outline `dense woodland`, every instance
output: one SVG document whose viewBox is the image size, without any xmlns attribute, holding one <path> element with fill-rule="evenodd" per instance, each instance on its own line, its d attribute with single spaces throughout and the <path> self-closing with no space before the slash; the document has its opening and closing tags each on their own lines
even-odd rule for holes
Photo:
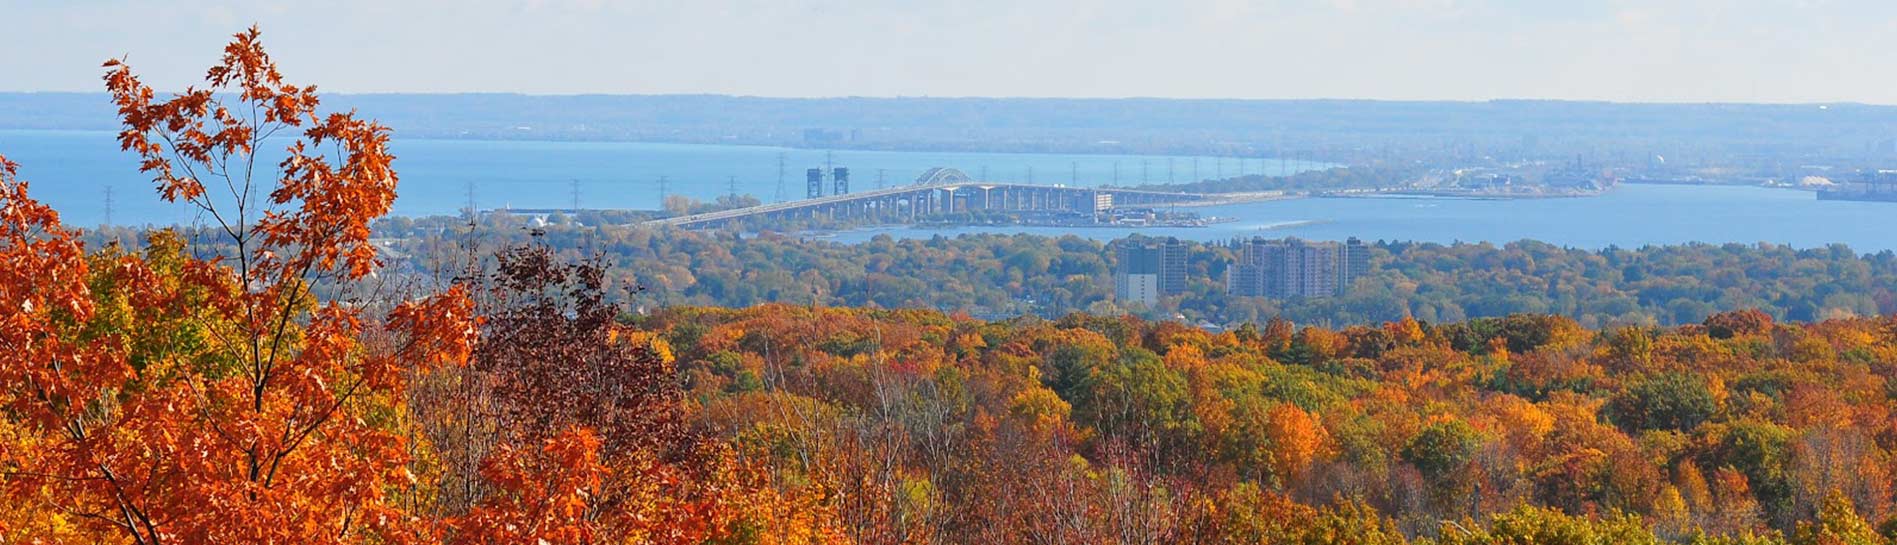
<svg viewBox="0 0 1897 545">
<path fill-rule="evenodd" d="M 1161 301 L 1159 308 L 1125 308 L 1112 301 L 1113 256 L 1108 244 L 1075 236 L 985 235 L 909 240 L 881 236 L 854 246 L 782 235 L 741 236 L 716 232 L 656 231 L 631 227 L 555 225 L 530 229 L 517 219 L 497 218 L 471 230 L 463 220 L 393 218 L 378 229 L 419 273 L 454 268 L 472 248 L 539 241 L 572 260 L 600 254 L 616 264 L 609 275 L 650 289 L 626 296 L 636 306 L 652 308 L 668 305 L 743 306 L 772 302 L 889 308 L 927 308 L 990 317 L 1034 314 L 1052 318 L 1079 310 L 1108 315 L 1124 313 L 1226 325 L 1284 317 L 1303 323 L 1353 324 L 1392 321 L 1408 316 L 1427 322 L 1451 322 L 1524 313 L 1565 315 L 1588 327 L 1692 324 L 1718 312 L 1757 308 L 1781 320 L 1805 321 L 1897 313 L 1897 253 L 1859 254 L 1844 246 L 1798 249 L 1776 245 L 1705 244 L 1596 250 L 1565 248 L 1537 242 L 1439 244 L 1384 241 L 1373 245 L 1372 270 L 1340 297 L 1288 301 L 1225 295 L 1223 272 L 1237 257 L 1226 245 L 1189 243 L 1188 293 Z"/>
<path fill-rule="evenodd" d="M 1275 318 L 1216 333 L 1179 322 L 1087 314 L 986 321 L 934 310 L 798 305 L 630 307 L 649 293 L 687 289 L 616 269 L 603 257 L 572 258 L 556 247 L 557 230 L 518 244 L 490 236 L 487 246 L 440 243 L 462 260 L 430 277 L 371 237 L 397 190 L 384 127 L 350 114 L 318 115 L 315 88 L 285 84 L 252 30 L 238 35 L 200 88 L 161 100 L 121 61 L 105 65 L 128 152 L 139 155 L 161 198 L 214 217 L 214 232 L 155 231 L 114 245 L 65 225 L 0 161 L 0 543 L 725 544 L 1136 543 L 1323 544 L 1897 544 L 1897 319 L 1857 317 L 1791 324 L 1759 311 L 1720 312 L 1691 325 L 1591 328 L 1564 316 L 1532 314 L 1428 324 L 1408 316 L 1374 325 L 1315 327 Z M 1684 254 L 1708 264 L 1707 281 L 1778 254 L 1802 278 L 1817 264 L 1870 263 L 1849 253 L 1700 248 Z M 972 267 L 929 249 L 988 242 L 1091 245 L 1082 240 L 995 238 L 907 243 L 879 259 L 925 259 L 905 266 Z M 295 134 L 291 158 L 274 167 L 245 167 L 264 133 Z M 727 254 L 723 240 L 672 233 L 667 256 Z M 1379 259 L 1388 275 L 1411 248 L 1386 246 Z M 851 251 L 839 246 L 793 246 L 765 237 L 759 247 Z M 1720 250 L 1752 261 L 1721 265 Z"/>
<path fill-rule="evenodd" d="M 773 305 L 746 309 L 676 308 L 637 322 L 668 340 L 684 378 L 683 404 L 699 429 L 768 446 L 776 473 L 829 482 L 844 500 L 838 515 L 856 539 L 872 542 L 1032 543 L 1171 542 L 1248 543 L 1504 543 L 1777 542 L 1781 536 L 1797 543 L 1877 543 L 1873 521 L 1891 520 L 1897 395 L 1897 321 L 1870 318 L 1787 326 L 1750 310 L 1717 315 L 1702 325 L 1588 331 L 1566 318 L 1526 315 L 1428 327 L 1411 320 L 1333 330 L 1275 321 L 1217 334 L 1171 322 L 1079 316 L 985 322 L 924 311 L 877 311 Z"/>
</svg>

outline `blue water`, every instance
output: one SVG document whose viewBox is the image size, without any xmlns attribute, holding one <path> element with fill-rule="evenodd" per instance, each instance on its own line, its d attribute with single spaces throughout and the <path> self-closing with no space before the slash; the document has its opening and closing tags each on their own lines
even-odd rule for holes
<svg viewBox="0 0 1897 545">
<path fill-rule="evenodd" d="M 880 168 L 884 185 L 908 184 L 929 167 L 958 167 L 979 178 L 985 167 L 990 181 L 1028 181 L 1030 168 L 1036 184 L 1113 184 L 1117 164 L 1120 185 L 1140 183 L 1144 161 L 1146 181 L 1166 182 L 1169 159 L 1177 182 L 1190 180 L 1195 159 L 1202 177 L 1237 174 L 1241 168 L 1233 158 L 943 152 L 833 151 L 752 146 L 640 143 L 396 139 L 392 145 L 401 178 L 394 215 L 453 214 L 467 206 L 471 186 L 477 208 L 565 208 L 573 206 L 576 184 L 581 208 L 658 208 L 661 175 L 668 178 L 668 192 L 708 201 L 728 193 L 734 176 L 737 191 L 772 203 L 777 199 L 779 155 L 784 158 L 784 193 L 788 200 L 806 196 L 805 168 L 823 168 L 826 162 L 851 169 L 851 187 L 858 191 L 877 187 Z M 21 164 L 21 177 L 31 182 L 34 196 L 56 207 L 70 225 L 95 225 L 105 220 L 104 188 L 112 187 L 114 224 L 189 223 L 196 218 L 186 205 L 168 205 L 155 198 L 149 178 L 138 173 L 136 158 L 119 150 L 113 132 L 0 130 L 0 153 Z M 1321 163 L 1246 159 L 1243 172 L 1279 174 L 1281 168 L 1294 172 L 1329 166 Z"/>
<path fill-rule="evenodd" d="M 1137 232 L 1199 240 L 1219 240 L 1255 234 L 1323 239 L 1358 238 L 1441 242 L 1537 240 L 1584 248 L 1699 242 L 1776 243 L 1808 248 L 1843 242 L 1860 251 L 1897 250 L 1897 203 L 1819 201 L 1809 192 L 1751 187 L 1622 185 L 1601 197 L 1529 200 L 1403 199 L 1302 199 L 1199 208 L 1201 214 L 1242 219 L 1204 228 L 876 228 L 838 233 L 834 240 L 853 243 L 881 234 L 910 238 L 982 232 L 1023 232 L 1111 239 Z M 785 192 L 791 200 L 804 196 L 803 168 L 823 166 L 825 151 L 766 147 L 674 144 L 438 140 L 397 140 L 393 145 L 402 179 L 394 213 L 408 215 L 452 214 L 466 205 L 471 183 L 477 207 L 551 208 L 572 206 L 575 179 L 585 208 L 656 208 L 659 176 L 669 176 L 671 192 L 709 200 L 726 193 L 728 177 L 737 176 L 737 191 L 773 201 L 780 153 L 786 158 Z M 189 223 L 196 219 L 188 206 L 160 203 L 132 156 L 118 151 L 111 132 L 0 130 L 0 153 L 22 164 L 21 177 L 33 182 L 33 194 L 56 207 L 70 225 L 94 225 L 103 221 L 105 187 L 114 189 L 114 224 Z M 835 151 L 830 161 L 852 169 L 854 189 L 874 188 L 879 168 L 887 185 L 906 184 L 928 167 L 955 166 L 978 176 L 985 165 L 992 180 L 1024 181 L 1031 166 L 1037 184 L 1070 183 L 1070 168 L 1078 165 L 1080 185 L 1111 183 L 1116 162 L 1122 185 L 1140 182 L 1140 161 L 1147 162 L 1147 180 L 1166 180 L 1166 157 L 1040 154 Z M 1172 158 L 1174 180 L 1191 180 L 1192 157 Z M 1246 162 L 1246 172 L 1278 173 L 1279 161 Z M 1198 158 L 1201 176 L 1214 177 L 1219 159 Z M 1287 171 L 1320 168 L 1323 164 L 1288 162 Z M 1232 175 L 1239 168 L 1227 157 L 1222 172 Z"/>
<path fill-rule="evenodd" d="M 1522 200 L 1484 200 L 1437 198 L 1322 198 L 1272 201 L 1190 209 L 1207 216 L 1237 217 L 1240 221 L 1199 228 L 1062 228 L 978 227 L 943 229 L 905 228 L 850 231 L 836 234 L 835 240 L 854 243 L 881 234 L 909 238 L 984 232 L 1025 232 L 1056 236 L 1070 234 L 1099 239 L 1121 238 L 1133 233 L 1206 241 L 1253 235 L 1333 240 L 1354 236 L 1370 240 L 1406 240 L 1436 242 L 1502 242 L 1531 239 L 1580 248 L 1629 247 L 1696 242 L 1777 243 L 1806 249 L 1841 242 L 1863 253 L 1897 249 L 1897 203 L 1818 201 L 1811 192 L 1761 187 L 1622 185 L 1599 197 Z"/>
</svg>

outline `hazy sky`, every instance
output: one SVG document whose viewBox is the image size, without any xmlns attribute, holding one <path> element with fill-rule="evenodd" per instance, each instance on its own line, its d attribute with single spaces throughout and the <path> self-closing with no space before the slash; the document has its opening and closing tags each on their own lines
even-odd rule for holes
<svg viewBox="0 0 1897 545">
<path fill-rule="evenodd" d="M 1805 102 L 1844 101 L 1897 104 L 1897 0 L 1284 0 L 1280 1 L 1104 0 L 1089 2 L 1018 0 L 702 0 L 622 2 L 566 0 L 338 1 L 215 0 L 166 2 L 118 0 L 0 0 L 0 91 L 99 90 L 99 61 L 124 54 L 154 85 L 180 86 L 201 75 L 229 34 L 255 22 L 291 80 L 341 92 L 708 93 L 780 96 L 1011 96 L 1449 99 L 1544 98 L 1631 101 Z"/>
</svg>

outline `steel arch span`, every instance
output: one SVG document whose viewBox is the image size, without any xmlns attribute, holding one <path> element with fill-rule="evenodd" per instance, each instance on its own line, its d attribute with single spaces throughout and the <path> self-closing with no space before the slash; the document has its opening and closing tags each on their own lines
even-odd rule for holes
<svg viewBox="0 0 1897 545">
<path fill-rule="evenodd" d="M 915 185 L 925 186 L 958 184 L 973 181 L 966 173 L 956 168 L 942 167 L 933 167 L 924 172 L 917 178 Z"/>
</svg>

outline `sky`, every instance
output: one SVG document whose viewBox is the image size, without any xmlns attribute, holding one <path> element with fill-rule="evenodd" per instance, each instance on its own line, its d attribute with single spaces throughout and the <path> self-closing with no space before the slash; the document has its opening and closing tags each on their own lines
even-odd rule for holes
<svg viewBox="0 0 1897 545">
<path fill-rule="evenodd" d="M 319 2 L 263 0 L 0 0 L 0 91 L 98 91 L 103 59 L 124 56 L 151 84 L 178 89 L 201 76 L 230 35 L 254 23 L 291 82 L 316 84 L 326 92 L 476 92 L 640 94 L 700 93 L 792 97 L 897 96 L 1268 98 L 1342 98 L 1404 100 L 1568 99 L 1643 102 L 1855 102 L 1897 105 L 1897 0 L 684 0 L 615 2 L 602 0 L 336 0 Z"/>
</svg>

